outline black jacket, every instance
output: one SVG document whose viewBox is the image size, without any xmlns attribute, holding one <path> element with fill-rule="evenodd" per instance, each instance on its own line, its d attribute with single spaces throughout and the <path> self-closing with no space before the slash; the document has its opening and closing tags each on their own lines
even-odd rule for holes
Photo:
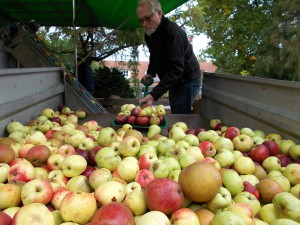
<svg viewBox="0 0 300 225">
<path fill-rule="evenodd" d="M 151 36 L 145 35 L 145 40 L 150 52 L 150 60 L 147 73 L 155 77 L 156 73 L 160 79 L 159 83 L 150 93 L 156 101 L 166 92 L 170 89 L 187 82 L 200 77 L 200 67 L 191 45 L 184 30 L 175 23 L 163 16 L 160 24 L 155 32 Z"/>
</svg>

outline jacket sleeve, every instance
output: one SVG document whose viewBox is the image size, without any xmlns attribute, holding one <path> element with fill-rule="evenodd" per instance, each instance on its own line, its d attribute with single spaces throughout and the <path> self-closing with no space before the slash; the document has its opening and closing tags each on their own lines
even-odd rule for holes
<svg viewBox="0 0 300 225">
<path fill-rule="evenodd" d="M 164 40 L 162 48 L 163 48 L 163 54 L 165 55 L 164 62 L 163 68 L 164 74 L 160 74 L 160 81 L 158 85 L 154 87 L 150 93 L 156 101 L 182 78 L 184 69 L 184 55 L 185 51 L 184 42 L 184 36 L 180 30 L 173 27 L 169 29 L 164 34 Z"/>
</svg>

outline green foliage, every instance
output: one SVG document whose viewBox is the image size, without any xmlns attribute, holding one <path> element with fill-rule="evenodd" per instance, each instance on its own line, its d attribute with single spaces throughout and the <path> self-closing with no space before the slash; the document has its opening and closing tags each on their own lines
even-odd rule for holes
<svg viewBox="0 0 300 225">
<path fill-rule="evenodd" d="M 261 36 L 261 32 L 264 26 L 268 25 L 270 2 L 268 1 L 260 1 L 260 4 L 255 4 L 247 0 L 230 0 L 226 1 L 212 0 L 199 0 L 199 4 L 203 7 L 205 15 L 203 21 L 205 24 L 207 36 L 211 39 L 208 48 L 205 52 L 206 57 L 213 59 L 214 64 L 218 67 L 218 72 L 227 73 L 239 74 L 243 71 L 247 71 L 252 75 L 254 72 L 255 56 L 258 48 L 260 47 L 262 37 Z"/>
<path fill-rule="evenodd" d="M 273 4 L 272 17 L 270 26 L 266 27 L 263 34 L 263 38 L 262 47 L 258 50 L 257 65 L 257 75 L 260 76 L 279 79 L 300 81 L 300 9 L 299 0 L 286 0 L 284 1 L 274 1 Z"/>
<path fill-rule="evenodd" d="M 123 76 L 121 72 L 115 69 L 111 69 L 107 67 L 104 66 L 99 68 L 94 71 L 95 79 L 95 91 L 94 96 L 97 98 L 107 98 L 111 96 L 112 95 L 116 95 L 122 98 L 135 98 L 134 93 L 130 86 L 130 82 Z"/>
</svg>

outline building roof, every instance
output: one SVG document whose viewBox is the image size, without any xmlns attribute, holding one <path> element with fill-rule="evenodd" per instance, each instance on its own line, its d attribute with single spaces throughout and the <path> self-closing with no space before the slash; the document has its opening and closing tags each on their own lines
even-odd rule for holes
<svg viewBox="0 0 300 225">
<path fill-rule="evenodd" d="M 109 67 L 110 68 L 116 68 L 120 70 L 129 70 L 127 63 L 129 62 L 125 61 L 104 61 L 105 66 Z M 217 67 L 210 62 L 199 62 L 201 71 L 210 72 L 215 72 L 217 68 Z M 139 73 L 138 78 L 142 78 L 143 75 L 145 75 L 148 67 L 149 62 L 147 61 L 141 61 L 140 60 L 138 69 Z"/>
</svg>

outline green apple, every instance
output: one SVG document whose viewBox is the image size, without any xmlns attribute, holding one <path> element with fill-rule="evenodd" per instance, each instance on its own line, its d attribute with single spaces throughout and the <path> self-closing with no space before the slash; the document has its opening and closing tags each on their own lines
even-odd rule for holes
<svg viewBox="0 0 300 225">
<path fill-rule="evenodd" d="M 101 150 L 96 153 L 95 158 L 96 163 L 98 168 L 105 168 L 111 171 L 111 172 L 115 170 L 122 159 L 121 158 L 119 155 L 120 154 L 110 147 L 103 147 Z"/>
<path fill-rule="evenodd" d="M 255 133 L 251 128 L 245 127 L 240 129 L 240 133 L 243 134 L 247 135 L 251 137 L 255 136 Z"/>
<path fill-rule="evenodd" d="M 288 153 L 294 161 L 295 160 L 296 160 L 300 158 L 300 144 L 296 144 L 296 145 L 291 146 L 288 151 Z"/>
<path fill-rule="evenodd" d="M 248 204 L 244 203 L 237 203 L 233 202 L 227 209 L 227 210 L 232 212 L 239 216 L 244 221 L 246 225 L 252 225 L 254 224 L 253 217 L 253 211 L 251 207 Z"/>
<path fill-rule="evenodd" d="M 295 221 L 290 219 L 283 218 L 281 219 L 277 219 L 273 221 L 272 225 L 298 225 L 300 224 Z"/>
<path fill-rule="evenodd" d="M 254 144 L 254 142 L 252 138 L 249 135 L 245 134 L 240 134 L 232 139 L 232 142 L 234 146 L 234 149 L 237 150 L 244 152 L 249 152 L 251 148 Z"/>
<path fill-rule="evenodd" d="M 87 162 L 83 156 L 79 155 L 69 155 L 71 156 L 67 156 L 62 162 L 61 165 L 61 169 L 66 177 L 74 177 L 79 175 L 83 172 L 84 172 L 87 166 Z"/>
<path fill-rule="evenodd" d="M 165 163 L 167 166 L 169 170 L 169 172 L 172 172 L 174 170 L 180 170 L 181 168 L 181 166 L 179 162 L 173 157 L 166 157 L 162 159 Z"/>
<path fill-rule="evenodd" d="M 163 213 L 159 211 L 149 211 L 144 214 L 140 216 L 135 218 L 136 225 L 152 225 L 156 224 L 167 225 L 171 225 L 171 223 L 168 217 Z"/>
<path fill-rule="evenodd" d="M 212 220 L 210 224 L 211 225 L 245 225 L 244 221 L 238 216 L 234 213 L 230 211 L 223 211 L 216 213 Z"/>
<path fill-rule="evenodd" d="M 214 157 L 214 159 L 218 161 L 220 164 L 222 168 L 228 168 L 233 165 L 235 160 L 234 157 L 233 152 L 229 150 L 225 149 L 220 149 Z"/>
<path fill-rule="evenodd" d="M 204 159 L 204 157 L 201 150 L 198 146 L 191 146 L 186 149 L 186 154 L 189 155 L 193 156 L 196 160 L 196 161 L 200 161 Z"/>
<path fill-rule="evenodd" d="M 267 223 L 261 220 L 262 219 L 255 218 L 253 219 L 255 223 L 255 225 L 269 225 L 269 223 Z"/>
<path fill-rule="evenodd" d="M 288 191 L 296 197 L 300 199 L 300 183 L 299 183 L 295 185 L 289 190 L 291 191 Z"/>
<path fill-rule="evenodd" d="M 273 203 L 275 212 L 278 219 L 283 218 L 290 219 L 300 223 L 300 200 L 296 197 L 290 193 L 286 192 L 283 192 L 278 194 L 273 198 L 272 203 Z"/>
<path fill-rule="evenodd" d="M 268 157 L 263 161 L 262 165 L 263 167 L 266 171 L 281 170 L 281 166 L 280 159 L 278 157 L 274 156 L 270 156 Z"/>
<path fill-rule="evenodd" d="M 249 182 L 254 186 L 259 183 L 259 179 L 254 175 L 252 174 L 249 174 L 245 175 L 240 175 L 240 177 L 241 177 L 243 181 L 247 181 Z"/>
<path fill-rule="evenodd" d="M 174 181 L 178 182 L 180 173 L 181 171 L 181 169 L 177 169 L 179 170 L 174 170 L 169 173 L 168 178 L 172 179 Z"/>
<path fill-rule="evenodd" d="M 125 196 L 125 185 L 119 182 L 114 180 L 111 180 L 103 184 L 96 189 L 94 193 L 94 196 L 98 203 L 100 203 L 102 206 L 112 202 L 121 202 L 124 200 Z"/>
<path fill-rule="evenodd" d="M 292 185 L 296 185 L 296 184 L 300 183 L 300 164 L 296 163 L 290 163 L 292 164 L 288 164 L 285 168 L 283 172 L 283 175 L 289 180 Z"/>
<path fill-rule="evenodd" d="M 243 191 L 244 187 L 242 178 L 239 175 L 235 170 L 229 169 L 231 170 L 227 170 L 222 176 L 222 182 L 224 186 L 228 189 L 232 196 L 235 196 Z"/>
<path fill-rule="evenodd" d="M 181 128 L 185 133 L 187 131 L 188 127 L 186 123 L 182 122 L 175 122 L 177 123 L 173 124 L 172 128 L 174 127 L 178 127 Z"/>
<path fill-rule="evenodd" d="M 121 178 L 127 182 L 131 182 L 134 181 L 135 177 L 139 170 L 139 166 L 137 160 L 136 162 L 129 157 L 126 157 L 118 164 L 117 169 L 118 173 Z"/>
<path fill-rule="evenodd" d="M 17 121 L 13 121 L 11 122 L 7 125 L 6 129 L 8 133 L 9 134 L 17 130 L 22 131 L 24 130 L 24 125 L 21 123 Z"/>
<path fill-rule="evenodd" d="M 98 144 L 103 147 L 107 147 L 113 142 L 117 141 L 117 136 L 116 132 L 113 128 L 109 127 L 106 127 L 101 130 L 100 131 L 97 140 Z"/>
<path fill-rule="evenodd" d="M 199 139 L 193 134 L 188 134 L 182 138 L 182 140 L 187 142 L 189 145 L 190 146 L 198 146 L 199 144 Z"/>
<path fill-rule="evenodd" d="M 216 194 L 214 198 L 206 202 L 206 208 L 214 213 L 220 212 L 229 207 L 232 201 L 231 193 L 226 188 L 222 187 L 220 187 L 220 189 L 218 193 Z"/>
<path fill-rule="evenodd" d="M 249 192 L 244 191 L 234 196 L 233 200 L 236 202 L 242 202 L 247 204 L 250 205 L 253 211 L 254 216 L 256 216 L 259 212 L 261 208 L 261 204 L 257 198 L 252 194 Z"/>
<path fill-rule="evenodd" d="M 198 136 L 197 136 L 200 142 L 207 141 L 211 141 L 215 138 L 217 138 L 220 136 L 213 130 L 207 130 L 209 131 L 204 131 L 199 133 Z"/>
<path fill-rule="evenodd" d="M 222 137 L 220 137 L 216 139 L 213 143 L 217 151 L 217 152 L 221 150 L 222 149 L 226 149 L 230 151 L 233 151 L 234 150 L 234 146 L 232 141 L 228 138 Z"/>
<path fill-rule="evenodd" d="M 153 146 L 148 142 L 147 144 L 143 145 L 141 145 L 139 150 L 137 154 L 138 158 L 139 157 L 144 154 L 146 153 L 149 154 L 156 155 L 157 157 L 157 152 L 155 147 Z"/>
<path fill-rule="evenodd" d="M 168 137 L 172 139 L 176 142 L 177 142 L 182 139 L 182 138 L 186 136 L 186 135 L 185 131 L 181 128 L 179 127 L 175 127 L 173 126 L 169 132 Z"/>
<path fill-rule="evenodd" d="M 181 155 L 179 158 L 179 162 L 181 166 L 181 168 L 184 168 L 192 164 L 197 161 L 194 157 L 193 155 L 185 154 Z"/>
<path fill-rule="evenodd" d="M 153 174 L 155 178 L 167 178 L 169 174 L 169 171 L 168 166 L 162 159 L 158 159 L 154 161 L 150 164 L 150 165 L 149 169 Z"/>
<path fill-rule="evenodd" d="M 87 177 L 83 175 L 79 175 L 74 177 L 73 177 L 67 181 L 66 187 L 71 191 L 76 192 L 85 192 L 89 193 L 92 192 L 92 188 L 89 182 Z"/>
<path fill-rule="evenodd" d="M 273 224 L 272 221 L 274 221 L 277 217 L 274 209 L 274 205 L 271 203 L 267 204 L 266 204 L 262 206 L 260 211 L 259 212 L 259 218 L 265 222 L 267 222 L 269 224 Z"/>
<path fill-rule="evenodd" d="M 147 211 L 147 204 L 145 194 L 143 190 L 139 189 L 135 189 L 127 195 L 122 203 L 128 207 L 132 212 L 134 216 L 137 216 L 145 214 Z"/>
<path fill-rule="evenodd" d="M 119 149 L 119 153 L 124 156 L 136 156 L 140 149 L 140 141 L 134 136 L 127 136 L 120 142 Z"/>
<path fill-rule="evenodd" d="M 234 169 L 240 174 L 242 175 L 249 174 L 253 174 L 255 170 L 255 164 L 251 158 L 249 157 L 243 156 L 239 156 L 241 157 L 236 158 L 233 165 L 234 165 Z"/>
<path fill-rule="evenodd" d="M 258 136 L 262 138 L 265 138 L 266 135 L 265 134 L 262 130 L 253 130 L 253 131 L 256 137 L 257 136 Z"/>
<path fill-rule="evenodd" d="M 255 136 L 252 137 L 252 139 L 254 143 L 254 145 L 262 144 L 265 140 L 265 139 L 260 136 L 255 135 Z"/>
<path fill-rule="evenodd" d="M 173 157 L 178 160 L 179 160 L 179 159 L 181 156 L 186 154 L 186 151 L 184 147 L 182 147 L 175 145 L 175 148 L 173 149 L 168 149 L 166 153 L 166 157 Z"/>
<path fill-rule="evenodd" d="M 89 183 L 94 190 L 98 189 L 96 188 L 98 187 L 104 183 L 112 179 L 112 175 L 111 171 L 105 168 L 97 168 L 96 170 L 92 171 L 88 179 L 89 179 Z"/>
<path fill-rule="evenodd" d="M 280 140 L 278 143 L 280 151 L 280 152 L 284 154 L 288 154 L 289 152 L 289 148 L 294 145 L 295 145 L 297 144 L 293 141 L 288 139 L 289 140 Z"/>
</svg>

